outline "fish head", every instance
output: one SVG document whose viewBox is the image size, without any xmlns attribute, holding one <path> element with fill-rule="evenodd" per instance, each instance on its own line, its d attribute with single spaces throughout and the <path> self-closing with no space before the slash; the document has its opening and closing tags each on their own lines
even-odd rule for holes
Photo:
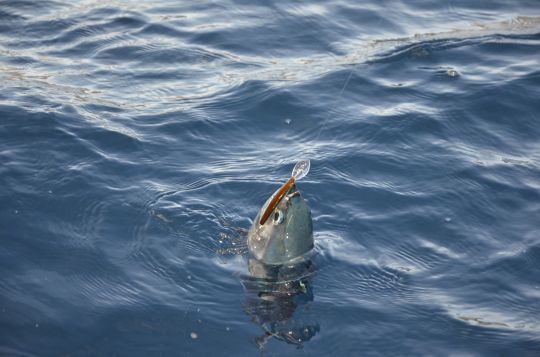
<svg viewBox="0 0 540 357">
<path fill-rule="evenodd" d="M 292 184 L 283 196 L 265 221 L 261 221 L 261 218 L 267 210 L 273 199 L 279 193 L 281 189 L 276 191 L 265 203 L 258 214 L 248 234 L 248 248 L 253 258 L 265 264 L 275 265 L 288 264 L 302 258 L 311 251 L 314 246 L 311 212 L 308 206 L 298 190 L 296 184 Z"/>
</svg>

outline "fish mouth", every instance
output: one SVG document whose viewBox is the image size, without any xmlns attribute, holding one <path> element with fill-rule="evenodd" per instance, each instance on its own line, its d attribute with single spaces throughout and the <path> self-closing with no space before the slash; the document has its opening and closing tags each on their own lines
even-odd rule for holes
<svg viewBox="0 0 540 357">
<path fill-rule="evenodd" d="M 286 194 L 284 198 L 285 201 L 287 202 L 294 197 L 300 196 L 300 192 L 297 188 L 296 185 L 293 185 Z"/>
</svg>

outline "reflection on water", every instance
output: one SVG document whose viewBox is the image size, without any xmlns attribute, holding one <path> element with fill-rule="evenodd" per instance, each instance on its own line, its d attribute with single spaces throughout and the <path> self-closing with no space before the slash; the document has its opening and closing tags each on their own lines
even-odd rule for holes
<svg viewBox="0 0 540 357">
<path fill-rule="evenodd" d="M 271 355 L 350 356 L 361 354 L 386 356 L 459 355 L 486 356 L 537 356 L 540 349 L 539 299 L 540 295 L 540 173 L 540 55 L 540 9 L 538 0 L 453 1 L 361 2 L 349 0 L 308 2 L 266 1 L 0 0 L 0 355 L 81 356 L 250 356 L 260 352 Z M 262 203 L 299 158 L 310 158 L 313 168 L 302 182 L 314 220 L 317 273 L 310 264 L 298 267 L 263 267 L 253 261 L 241 288 L 238 275 L 246 269 L 247 246 L 234 227 L 248 227 Z"/>
<path fill-rule="evenodd" d="M 300 348 L 320 331 L 320 326 L 310 312 L 310 306 L 314 300 L 314 294 L 311 282 L 316 267 L 310 259 L 294 265 L 270 266 L 250 258 L 249 263 L 250 276 L 244 278 L 242 282 L 246 290 L 245 311 L 251 317 L 252 321 L 260 325 L 264 333 L 254 341 L 260 349 L 272 338 L 296 345 Z"/>
</svg>

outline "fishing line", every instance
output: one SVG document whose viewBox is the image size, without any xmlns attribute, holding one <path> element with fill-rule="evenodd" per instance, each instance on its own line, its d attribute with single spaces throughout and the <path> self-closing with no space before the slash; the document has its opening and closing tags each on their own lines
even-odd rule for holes
<svg viewBox="0 0 540 357">
<path fill-rule="evenodd" d="M 343 86 L 342 87 L 338 96 L 337 97 L 337 102 L 341 98 L 343 94 L 345 89 L 350 81 L 358 63 L 357 63 L 355 64 L 354 64 L 345 81 Z M 333 113 L 329 113 L 325 119 L 324 118 L 323 123 L 317 134 L 313 140 L 313 142 L 317 140 L 329 119 L 332 114 Z"/>
</svg>

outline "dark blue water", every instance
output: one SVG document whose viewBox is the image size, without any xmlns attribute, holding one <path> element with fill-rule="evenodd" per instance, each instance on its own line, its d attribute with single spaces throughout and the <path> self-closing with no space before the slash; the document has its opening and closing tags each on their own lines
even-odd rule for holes
<svg viewBox="0 0 540 357">
<path fill-rule="evenodd" d="M 369 355 L 540 356 L 540 4 L 536 1 L 357 2 L 353 1 L 288 2 L 284 1 L 32 1 L 0 0 L 0 356 L 205 356 L 280 355 L 338 356 Z M 310 158 L 312 170 L 298 185 L 313 212 L 316 251 L 312 271 L 293 296 L 262 300 L 249 289 L 244 231 L 264 202 L 288 177 L 296 160 Z"/>
</svg>

